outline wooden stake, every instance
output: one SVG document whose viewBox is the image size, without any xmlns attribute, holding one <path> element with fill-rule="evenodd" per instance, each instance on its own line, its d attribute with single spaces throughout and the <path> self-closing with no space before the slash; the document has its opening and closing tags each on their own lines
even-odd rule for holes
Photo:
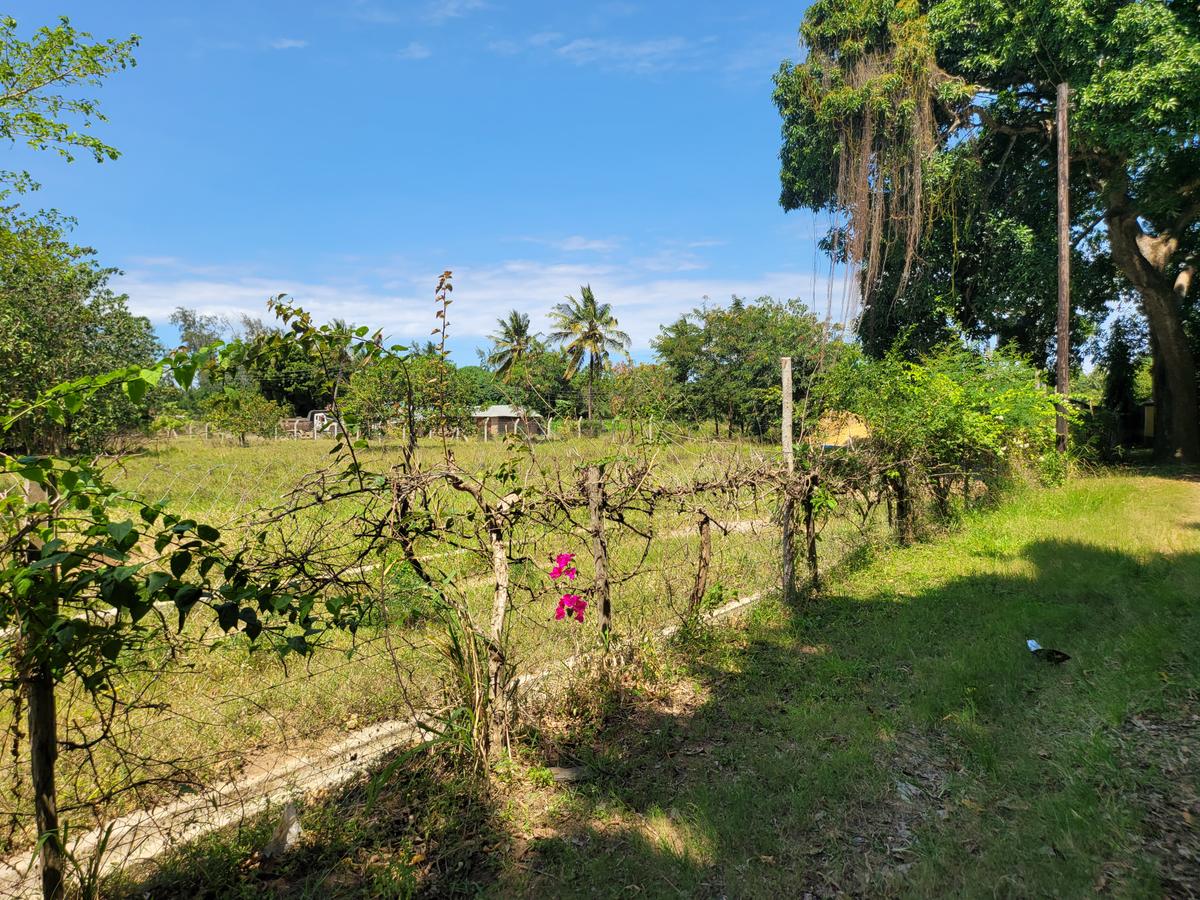
<svg viewBox="0 0 1200 900">
<path fill-rule="evenodd" d="M 1068 439 L 1067 405 L 1069 398 L 1070 353 L 1070 251 L 1069 164 L 1068 119 L 1070 90 L 1068 83 L 1058 84 L 1056 110 L 1058 255 L 1058 288 L 1056 366 L 1056 390 L 1060 397 L 1056 421 L 1057 449 L 1061 452 L 1067 451 Z"/>
<path fill-rule="evenodd" d="M 814 595 L 820 592 L 820 581 L 815 507 L 814 500 L 819 481 L 815 472 L 810 472 L 806 482 L 802 506 L 804 514 L 806 542 L 806 550 L 809 572 L 811 591 Z"/>
<path fill-rule="evenodd" d="M 782 518 L 782 584 L 783 598 L 786 603 L 792 603 L 795 596 L 794 507 L 794 501 L 791 495 L 791 477 L 794 473 L 792 357 L 781 357 L 782 398 L 782 420 L 781 437 L 788 482 L 781 514 Z"/>
<path fill-rule="evenodd" d="M 602 469 L 599 465 L 588 466 L 586 486 L 589 512 L 589 528 L 593 541 L 594 577 L 593 592 L 595 598 L 599 600 L 601 611 L 601 631 L 607 637 L 611 631 L 612 623 L 612 613 L 607 571 L 607 549 L 603 518 L 603 487 L 601 479 Z"/>
<path fill-rule="evenodd" d="M 696 577 L 689 602 L 689 612 L 693 617 L 699 614 L 707 589 L 712 550 L 711 543 L 711 519 L 706 511 L 701 511 L 699 520 L 700 552 Z"/>
</svg>

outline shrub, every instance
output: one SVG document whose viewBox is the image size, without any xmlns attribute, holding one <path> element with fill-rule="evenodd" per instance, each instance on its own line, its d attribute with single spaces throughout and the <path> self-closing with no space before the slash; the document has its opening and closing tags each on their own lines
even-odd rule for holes
<svg viewBox="0 0 1200 900">
<path fill-rule="evenodd" d="M 211 395 L 204 401 L 204 418 L 219 430 L 237 436 L 241 445 L 246 447 L 248 434 L 268 436 L 274 432 L 282 418 L 289 414 L 283 405 L 268 399 L 250 388 L 226 387 L 222 392 Z"/>
</svg>

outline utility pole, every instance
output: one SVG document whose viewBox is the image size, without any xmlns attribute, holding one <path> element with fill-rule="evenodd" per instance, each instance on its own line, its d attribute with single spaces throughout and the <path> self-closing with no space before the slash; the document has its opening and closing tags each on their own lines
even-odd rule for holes
<svg viewBox="0 0 1200 900">
<path fill-rule="evenodd" d="M 794 568 L 795 556 L 793 531 L 794 517 L 794 503 L 791 492 L 791 483 L 794 470 L 793 427 L 793 398 L 792 357 L 781 357 L 782 407 L 781 440 L 787 475 L 787 488 L 782 510 L 782 590 L 784 603 L 793 603 L 795 594 L 795 575 Z"/>
<path fill-rule="evenodd" d="M 1056 355 L 1056 390 L 1059 395 L 1058 412 L 1056 420 L 1057 449 L 1061 452 L 1067 451 L 1068 438 L 1067 405 L 1069 397 L 1070 359 L 1070 229 L 1068 116 L 1070 91 L 1068 83 L 1064 82 L 1057 86 L 1056 117 L 1057 169 L 1058 271 L 1057 332 Z"/>
</svg>

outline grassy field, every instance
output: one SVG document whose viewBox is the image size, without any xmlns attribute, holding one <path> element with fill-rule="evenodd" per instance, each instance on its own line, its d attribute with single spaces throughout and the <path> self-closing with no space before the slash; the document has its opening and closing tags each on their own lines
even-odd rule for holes
<svg viewBox="0 0 1200 900">
<path fill-rule="evenodd" d="M 410 715 L 414 706 L 423 710 L 436 686 L 436 658 L 430 649 L 439 632 L 400 601 L 387 606 L 393 622 L 371 621 L 355 635 L 333 633 L 311 659 L 284 665 L 270 653 L 251 653 L 242 638 L 219 641 L 210 621 L 201 615 L 174 644 L 156 642 L 130 662 L 121 693 L 141 705 L 116 724 L 117 750 L 101 746 L 88 753 L 65 753 L 60 760 L 60 801 L 77 824 L 160 801 L 223 780 L 283 747 L 294 753 L 320 747 L 354 728 Z M 181 512 L 222 526 L 234 542 L 247 521 L 276 503 L 306 475 L 328 464 L 329 441 L 257 443 L 245 448 L 195 440 L 181 440 L 114 464 L 111 473 L 119 484 Z M 622 579 L 612 594 L 618 632 L 635 640 L 679 619 L 693 578 L 699 548 L 694 518 L 673 505 L 663 505 L 652 516 L 655 538 L 645 558 L 643 540 L 613 528 L 609 545 L 611 574 Z M 739 525 L 726 534 L 714 528 L 712 595 L 714 603 L 769 589 L 777 583 L 777 529 L 768 522 L 774 511 L 768 499 L 734 495 L 709 505 L 722 524 Z M 552 619 L 556 598 L 543 565 L 516 566 L 510 629 L 511 655 L 522 672 L 538 671 L 599 642 L 598 618 L 568 628 Z M 480 621 L 486 621 L 492 592 L 485 560 L 425 541 L 417 551 L 463 594 Z M 762 447 L 692 441 L 655 448 L 662 477 L 690 478 L 707 464 L 764 452 Z M 581 461 L 613 454 L 613 441 L 584 439 L 538 446 L 538 464 L 570 469 Z M 96 712 L 66 684 L 59 704 L 64 730 L 71 740 L 96 733 Z M 556 552 L 577 552 L 582 585 L 589 584 L 591 566 L 586 535 L 566 533 L 531 544 L 544 559 Z M 860 544 L 863 538 L 850 523 L 835 519 L 825 530 L 823 553 L 831 565 Z M 468 469 L 495 464 L 507 452 L 502 444 L 473 441 L 455 444 L 456 458 Z M 337 538 L 337 526 L 355 513 L 352 503 L 344 502 L 314 510 L 315 528 Z M 382 470 L 399 459 L 399 449 L 384 445 L 365 454 L 365 465 Z M 442 451 L 437 442 L 425 442 L 420 451 L 432 462 Z M 2 779 L 4 806 L 22 807 L 24 800 L 4 797 L 12 778 Z M 144 781 L 137 790 L 97 804 L 97 799 Z"/>
<path fill-rule="evenodd" d="M 148 882 L 113 887 L 113 893 L 155 897 L 364 896 L 444 895 L 594 897 L 1005 896 L 1190 896 L 1200 889 L 1200 841 L 1197 836 L 1200 723 L 1200 483 L 1185 478 L 1116 475 L 1078 480 L 1061 489 L 1028 492 L 995 510 L 969 515 L 960 531 L 935 542 L 883 553 L 829 583 L 825 596 L 795 611 L 764 601 L 737 626 L 714 628 L 643 662 L 653 673 L 606 692 L 579 680 L 562 688 L 560 710 L 522 743 L 500 786 L 488 793 L 416 759 L 370 800 L 362 784 L 310 804 L 304 811 L 305 836 L 293 856 L 273 866 L 246 861 L 274 824 L 264 819 L 233 834 L 215 835 L 172 858 Z M 1036 661 L 1024 648 L 1027 637 L 1072 654 L 1061 668 Z M 583 767 L 582 780 L 556 784 L 550 766 Z M 572 715 L 589 702 L 602 717 Z"/>
</svg>

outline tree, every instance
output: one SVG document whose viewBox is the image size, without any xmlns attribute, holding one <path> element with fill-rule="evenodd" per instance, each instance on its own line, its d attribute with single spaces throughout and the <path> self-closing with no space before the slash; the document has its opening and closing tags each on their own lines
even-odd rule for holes
<svg viewBox="0 0 1200 900">
<path fill-rule="evenodd" d="M 325 373 L 320 360 L 295 343 L 281 342 L 276 353 L 247 357 L 244 366 L 246 375 L 264 396 L 289 407 L 295 414 L 302 415 L 327 407 L 332 399 L 332 383 Z M 243 316 L 241 324 L 242 340 L 248 342 L 261 341 L 280 336 L 282 332 L 277 327 L 265 325 L 260 319 Z"/>
<path fill-rule="evenodd" d="M 661 364 L 623 364 L 614 367 L 609 404 L 612 415 L 633 420 L 666 420 L 678 414 L 682 402 L 681 389 L 666 366 Z"/>
<path fill-rule="evenodd" d="M 1148 349 L 1148 342 L 1144 324 L 1136 318 L 1126 315 L 1114 319 L 1109 327 L 1108 338 L 1098 359 L 1105 367 L 1103 394 L 1104 405 L 1113 415 L 1117 425 L 1115 437 L 1118 443 L 1123 443 L 1133 431 L 1139 417 L 1141 399 L 1138 395 L 1138 376 Z"/>
<path fill-rule="evenodd" d="M 29 217 L 11 210 L 0 216 L 0 394 L 11 404 L 30 401 L 56 383 L 131 365 L 151 365 L 162 352 L 149 321 L 128 311 L 126 296 L 114 293 L 107 285 L 114 270 L 99 268 L 89 250 L 72 245 L 62 232 L 66 221 L 52 213 Z M 30 453 L 74 449 L 94 452 L 120 432 L 136 429 L 143 422 L 144 410 L 114 385 L 96 393 L 87 404 L 67 413 L 60 424 L 41 411 L 22 417 L 4 437 L 6 444 Z"/>
<path fill-rule="evenodd" d="M 91 154 L 97 162 L 118 157 L 119 151 L 85 130 L 105 118 L 96 99 L 85 96 L 87 88 L 99 87 L 106 75 L 136 64 L 132 53 L 140 39 L 135 35 L 123 40 L 92 41 L 90 33 L 76 31 L 64 16 L 56 26 L 39 28 L 28 41 L 18 37 L 18 22 L 10 16 L 0 17 L 0 136 L 11 141 L 21 141 L 38 150 L 53 149 L 69 161 L 78 150 Z M 14 179 L 20 187 L 30 184 L 23 172 Z"/>
<path fill-rule="evenodd" d="M 776 96 L 784 121 L 782 172 L 784 207 L 830 211 L 846 223 L 833 242 L 854 266 L 863 304 L 869 312 L 903 300 L 920 278 L 929 235 L 941 229 L 937 255 L 955 270 L 961 260 L 953 225 L 961 197 L 977 194 L 973 214 L 1029 225 L 1031 213 L 1053 218 L 1031 188 L 1046 181 L 1057 82 L 1072 85 L 1072 207 L 1074 242 L 1088 241 L 1138 291 L 1148 322 L 1154 356 L 1162 457 L 1200 462 L 1200 439 L 1194 342 L 1188 322 L 1196 306 L 1195 265 L 1200 246 L 1200 16 L 1194 4 L 1160 0 L 1132 3 L 1091 0 L 1070 4 L 1045 0 L 889 0 L 865 5 L 852 0 L 821 0 L 809 8 L 800 32 L 809 54 L 800 65 L 785 65 L 777 76 Z M 1026 231 L 1039 258 L 1052 260 L 1056 251 L 1041 228 Z"/>
<path fill-rule="evenodd" d="M 204 314 L 194 309 L 178 307 L 169 315 L 169 321 L 180 331 L 180 344 L 189 351 L 196 352 L 223 339 L 223 336 L 231 330 L 231 324 L 226 318 L 216 315 Z"/>
<path fill-rule="evenodd" d="M 435 355 L 420 354 L 410 357 L 386 356 L 368 361 L 354 372 L 339 399 L 340 406 L 349 421 L 386 431 L 392 422 L 407 423 L 410 402 L 415 424 L 428 429 L 444 414 L 446 428 L 461 428 L 469 423 L 479 383 L 473 372 L 465 375 L 451 363 Z"/>
<path fill-rule="evenodd" d="M 492 367 L 499 378 L 507 384 L 515 373 L 522 371 L 522 364 L 530 354 L 539 347 L 538 336 L 530 333 L 530 317 L 514 309 L 510 311 L 507 317 L 498 320 L 498 333 L 488 336 L 494 346 L 487 359 L 488 365 Z"/>
<path fill-rule="evenodd" d="M 213 394 L 204 401 L 205 418 L 217 429 L 237 436 L 241 446 L 248 446 L 248 435 L 271 436 L 282 418 L 288 414 L 288 410 L 280 404 L 268 399 L 251 389 L 228 386 L 223 390 Z"/>
<path fill-rule="evenodd" d="M 697 422 L 712 418 L 719 434 L 719 423 L 723 421 L 730 436 L 735 428 L 761 437 L 778 425 L 780 406 L 779 357 L 792 356 L 796 385 L 809 389 L 825 359 L 837 354 L 839 348 L 800 300 L 780 302 L 766 296 L 750 303 L 734 296 L 728 307 L 710 306 L 699 308 L 663 328 L 652 344 L 656 354 L 684 395 L 684 403 Z M 802 403 L 800 413 L 810 415 L 816 410 Z"/>
<path fill-rule="evenodd" d="M 112 713 L 125 699 L 127 665 L 177 622 L 179 632 L 196 610 L 209 609 L 223 633 L 241 632 L 252 642 L 269 640 L 281 654 L 310 652 L 325 623 L 347 622 L 352 604 L 292 588 L 286 579 L 245 564 L 245 550 L 227 547 L 216 528 L 179 515 L 108 483 L 102 470 L 90 462 L 56 456 L 25 456 L 0 451 L 0 472 L 6 480 L 19 480 L 25 490 L 9 491 L 0 508 L 0 686 L 25 697 L 28 709 L 29 770 L 44 898 L 60 900 L 66 895 L 66 855 L 57 809 L 56 762 L 59 746 L 58 686 L 67 681 L 82 688 L 104 728 L 102 738 L 112 739 Z M 0 433 L 8 432 L 29 415 L 44 413 L 61 424 L 66 411 L 86 404 L 102 391 L 114 388 L 139 399 L 168 373 L 180 383 L 190 383 L 201 360 L 182 352 L 147 367 L 135 366 L 56 385 L 0 417 Z M 151 614 L 168 606 L 175 614 Z M 112 615 L 96 615 L 97 609 L 112 610 Z"/>
<path fill-rule="evenodd" d="M 597 302 L 591 287 L 582 286 L 580 300 L 568 295 L 565 303 L 558 303 L 550 313 L 556 327 L 549 338 L 562 346 L 567 358 L 566 379 L 574 377 L 586 363 L 587 381 L 587 416 L 590 422 L 593 417 L 593 394 L 596 379 L 611 367 L 611 353 L 620 353 L 628 359 L 631 340 L 626 333 L 618 329 L 618 320 L 613 316 L 610 304 Z"/>
</svg>

